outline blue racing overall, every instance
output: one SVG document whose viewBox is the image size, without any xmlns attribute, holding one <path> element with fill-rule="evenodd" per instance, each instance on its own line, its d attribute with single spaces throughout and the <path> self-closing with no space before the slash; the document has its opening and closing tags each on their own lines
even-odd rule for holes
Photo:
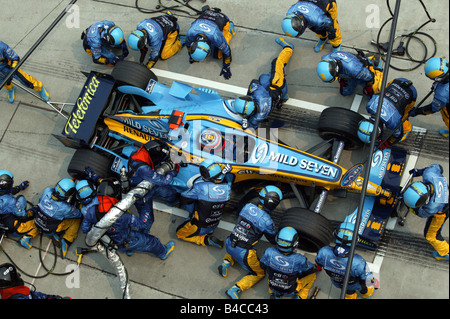
<svg viewBox="0 0 450 319">
<path fill-rule="evenodd" d="M 256 112 L 248 118 L 248 127 L 256 129 L 261 122 L 267 118 L 274 107 L 281 107 L 281 103 L 288 98 L 287 91 L 288 92 L 284 69 L 292 56 L 293 52 L 293 49 L 289 47 L 285 47 L 281 52 L 277 58 L 272 61 L 270 74 L 266 73 L 261 75 L 258 80 L 253 80 L 250 84 L 247 95 L 252 97 L 256 105 Z"/>
<path fill-rule="evenodd" d="M 269 247 L 265 252 L 260 261 L 261 266 L 268 274 L 269 292 L 276 297 L 283 297 L 297 296 L 301 299 L 307 299 L 309 291 L 314 283 L 316 277 L 314 265 L 308 261 L 306 257 L 298 253 L 284 254 L 274 247 Z"/>
<path fill-rule="evenodd" d="M 316 34 L 321 40 L 328 39 L 334 48 L 339 47 L 342 41 L 340 29 L 337 20 L 338 13 L 336 1 L 332 0 L 307 0 L 305 1 L 298 1 L 296 4 L 292 5 L 286 14 L 286 16 L 293 15 L 301 15 L 305 18 L 307 27 Z"/>
<path fill-rule="evenodd" d="M 189 49 L 192 43 L 197 40 L 198 35 L 207 38 L 214 58 L 219 59 L 223 58 L 223 66 L 229 68 L 232 60 L 231 49 L 229 45 L 231 39 L 234 35 L 234 30 L 228 17 L 224 14 L 215 10 L 204 10 L 200 16 L 192 23 L 186 35 L 185 46 Z"/>
<path fill-rule="evenodd" d="M 92 56 L 93 62 L 99 64 L 113 65 L 127 56 L 129 53 L 125 39 L 123 41 L 121 45 L 115 46 L 110 45 L 104 38 L 109 29 L 116 25 L 113 21 L 104 20 L 93 24 L 84 32 L 82 36 L 83 42 L 83 47 L 86 52 L 87 53 Z M 117 55 L 111 51 L 113 49 L 122 49 L 122 55 Z"/>
<path fill-rule="evenodd" d="M 138 150 L 131 154 L 128 164 L 128 170 L 130 177 L 130 185 L 132 188 L 137 186 L 141 181 L 145 180 L 153 184 L 153 188 L 149 191 L 143 199 L 135 202 L 135 205 L 139 213 L 141 219 L 147 226 L 147 234 L 149 231 L 154 221 L 153 204 L 153 198 L 157 197 L 166 201 L 167 202 L 171 202 L 175 201 L 177 194 L 176 190 L 169 185 L 177 174 L 175 171 L 168 172 L 166 175 L 157 174 L 154 168 L 154 165 L 148 153 L 142 145 Z"/>
<path fill-rule="evenodd" d="M 382 72 L 374 67 L 368 58 L 345 51 L 339 51 L 335 52 L 332 52 L 322 57 L 322 60 L 330 60 L 335 59 L 338 63 L 339 69 L 338 73 L 340 93 L 344 96 L 352 95 L 355 92 L 357 85 L 362 85 L 369 96 L 372 94 L 377 94 L 381 91 L 382 77 Z"/>
<path fill-rule="evenodd" d="M 394 131 L 388 142 L 391 146 L 396 143 L 405 140 L 411 131 L 412 127 L 411 123 L 407 120 L 409 113 L 413 108 L 415 104 L 417 96 L 417 91 L 410 80 L 399 78 L 390 82 L 386 88 L 385 97 L 383 100 L 382 109 L 380 116 L 381 121 L 389 130 Z M 366 108 L 368 113 L 374 116 L 377 112 L 379 100 L 379 95 L 374 95 L 367 104 Z"/>
<path fill-rule="evenodd" d="M 235 226 L 231 234 L 226 240 L 226 246 L 227 254 L 223 259 L 233 265 L 236 261 L 249 273 L 241 279 L 235 284 L 242 291 L 250 288 L 258 282 L 265 276 L 265 272 L 261 267 L 254 245 L 260 240 L 264 234 L 271 244 L 276 244 L 275 240 L 276 232 L 274 224 L 268 212 L 261 207 L 249 203 L 244 206 L 240 213 Z"/>
<path fill-rule="evenodd" d="M 416 209 L 411 209 L 413 213 L 422 218 L 426 218 L 427 220 L 424 231 L 424 235 L 426 239 L 433 247 L 437 251 L 440 256 L 448 256 L 449 252 L 449 245 L 445 240 L 441 234 L 442 229 L 444 224 L 448 218 L 449 211 L 448 196 L 448 184 L 447 180 L 443 175 L 442 167 L 438 164 L 433 164 L 423 169 L 415 169 L 413 173 L 413 177 L 422 176 L 424 184 L 432 185 L 433 193 L 428 203 Z"/>
<path fill-rule="evenodd" d="M 143 20 L 137 26 L 137 30 L 143 31 L 143 32 L 147 37 L 147 43 L 150 47 L 150 56 L 146 65 L 149 69 L 153 67 L 156 62 L 160 59 L 165 60 L 173 56 L 182 49 L 182 44 L 178 38 L 179 32 L 179 26 L 175 17 L 171 15 L 165 15 L 157 17 Z"/>
<path fill-rule="evenodd" d="M 229 201 L 231 192 L 231 182 L 226 181 L 221 183 L 200 180 L 202 181 L 197 182 L 188 190 L 181 194 L 182 200 L 186 209 L 190 212 L 190 216 L 177 228 L 177 238 L 203 246 L 208 245 L 208 238 L 217 227 L 221 219 L 226 203 Z"/>
<path fill-rule="evenodd" d="M 341 289 L 343 284 L 348 261 L 348 253 L 351 247 L 340 245 L 336 245 L 335 247 L 329 246 L 325 246 L 319 250 L 315 259 L 316 264 L 323 268 L 335 286 Z M 357 297 L 356 291 L 360 292 L 363 298 L 369 298 L 373 295 L 375 288 L 373 285 L 374 280 L 373 275 L 363 257 L 357 254 L 355 254 L 353 259 L 345 299 L 356 299 Z"/>
<path fill-rule="evenodd" d="M 147 225 L 139 218 L 129 212 L 124 212 L 117 220 L 107 231 L 106 233 L 116 245 L 117 244 L 119 249 L 128 253 L 135 251 L 151 253 L 160 258 L 165 256 L 167 251 L 166 247 L 162 244 L 158 238 L 147 233 L 146 227 Z M 118 201 L 117 199 L 107 196 L 97 196 L 99 205 L 90 206 L 88 209 L 81 225 L 82 232 L 87 233 Z"/>
<path fill-rule="evenodd" d="M 0 41 L 0 82 L 4 80 L 7 75 L 15 68 L 20 59 L 17 53 L 9 46 L 5 42 Z M 25 86 L 36 91 L 40 92 L 43 90 L 43 86 L 42 82 L 38 81 L 33 77 L 29 75 L 19 68 L 11 79 L 5 84 L 5 88 L 9 91 L 12 92 L 14 85 L 12 82 L 12 78 L 13 78 L 19 81 Z M 14 101 L 14 99 L 10 99 L 10 103 Z M 44 92 L 40 93 L 44 95 Z M 45 94 L 48 95 L 48 93 Z"/>
</svg>

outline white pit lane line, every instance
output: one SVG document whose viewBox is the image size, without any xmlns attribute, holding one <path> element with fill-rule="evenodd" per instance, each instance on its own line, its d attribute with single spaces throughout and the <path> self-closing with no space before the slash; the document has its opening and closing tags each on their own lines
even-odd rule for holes
<svg viewBox="0 0 450 319">
<path fill-rule="evenodd" d="M 236 94 L 236 96 L 247 95 L 247 88 L 243 88 L 236 86 L 222 83 L 214 81 L 168 71 L 156 69 L 152 69 L 152 70 L 156 76 L 182 82 L 199 87 L 205 87 L 219 91 L 223 91 Z M 312 111 L 321 112 L 329 107 L 318 104 L 290 98 L 285 103 L 285 105 L 306 109 Z M 185 210 L 177 208 L 170 207 L 162 203 L 154 202 L 154 209 L 182 217 L 187 218 L 189 214 Z M 385 255 L 377 253 L 372 263 L 367 262 L 376 279 L 380 280 L 380 269 Z M 415 155 L 409 155 L 406 163 L 405 172 L 406 172 L 415 167 L 418 157 Z M 364 96 L 356 94 L 352 103 L 351 110 L 357 112 Z M 234 224 L 221 220 L 218 227 L 231 232 L 234 228 Z M 393 218 L 389 218 L 385 229 L 391 230 L 394 229 L 397 222 L 397 217 Z M 418 127 L 413 127 L 413 131 L 425 133 L 426 129 Z M 401 186 L 405 183 L 408 176 L 404 174 L 401 181 Z M 268 241 L 263 236 L 262 240 Z"/>
</svg>

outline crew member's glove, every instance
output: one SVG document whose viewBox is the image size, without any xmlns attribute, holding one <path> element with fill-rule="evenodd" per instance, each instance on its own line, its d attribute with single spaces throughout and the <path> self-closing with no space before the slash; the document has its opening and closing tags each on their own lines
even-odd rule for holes
<svg viewBox="0 0 450 319">
<path fill-rule="evenodd" d="M 228 63 L 223 63 L 223 65 L 220 75 L 220 76 L 224 75 L 222 76 L 227 80 L 231 78 L 232 74 L 231 75 L 230 64 Z"/>
<path fill-rule="evenodd" d="M 221 173 L 224 175 L 225 175 L 231 172 L 232 171 L 232 167 L 231 164 L 226 164 L 222 169 Z"/>
<path fill-rule="evenodd" d="M 151 69 L 154 65 L 156 62 L 156 61 L 149 60 L 146 66 L 148 69 Z"/>
<path fill-rule="evenodd" d="M 120 59 L 120 58 L 116 56 L 117 57 L 112 58 L 108 58 L 108 64 L 110 65 L 114 65 L 121 60 Z"/>
<path fill-rule="evenodd" d="M 415 169 L 411 169 L 409 172 L 409 174 L 413 176 L 413 177 L 422 176 L 423 172 L 423 169 L 419 169 L 413 168 Z"/>
<path fill-rule="evenodd" d="M 248 128 L 248 120 L 247 118 L 243 118 L 242 123 L 242 129 L 245 130 Z"/>
<path fill-rule="evenodd" d="M 22 182 L 18 187 L 20 191 L 21 189 L 21 191 L 26 189 L 29 185 L 29 181 L 26 181 Z"/>
<path fill-rule="evenodd" d="M 87 167 L 84 172 L 89 180 L 90 180 L 95 183 L 98 183 L 100 178 L 100 176 L 94 172 L 94 171 L 91 167 Z"/>
<path fill-rule="evenodd" d="M 125 48 L 122 50 L 122 54 L 124 58 L 128 56 L 129 54 L 129 50 Z"/>
</svg>

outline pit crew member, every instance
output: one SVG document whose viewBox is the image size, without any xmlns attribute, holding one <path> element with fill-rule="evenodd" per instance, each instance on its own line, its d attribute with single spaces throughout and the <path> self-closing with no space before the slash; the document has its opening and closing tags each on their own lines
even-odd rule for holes
<svg viewBox="0 0 450 319">
<path fill-rule="evenodd" d="M 228 273 L 228 268 L 237 262 L 245 269 L 249 273 L 237 282 L 231 288 L 226 291 L 226 295 L 232 299 L 239 299 L 239 294 L 255 285 L 265 276 L 265 271 L 261 266 L 254 246 L 264 234 L 271 244 L 275 245 L 276 230 L 273 221 L 270 216 L 271 210 L 272 212 L 283 198 L 281 190 L 276 187 L 271 185 L 263 187 L 259 194 L 259 201 L 257 205 L 251 203 L 247 203 L 240 212 L 235 226 L 231 234 L 226 240 L 226 247 L 227 253 L 223 259 L 221 264 L 218 268 L 219 274 L 226 278 Z"/>
<path fill-rule="evenodd" d="M 257 79 L 255 79 L 250 83 L 247 95 L 242 97 L 237 98 L 234 102 L 234 110 L 238 113 L 242 115 L 243 119 L 242 129 L 252 128 L 256 129 L 262 121 L 268 117 L 274 107 L 281 108 L 283 102 L 288 99 L 286 77 L 284 69 L 292 56 L 294 47 L 293 45 L 282 38 L 278 38 L 275 40 L 282 48 L 282 50 L 276 59 L 271 62 L 271 72 L 263 74 Z"/>
<path fill-rule="evenodd" d="M 366 57 L 361 53 L 355 54 L 344 51 L 337 51 L 324 55 L 317 66 L 317 74 L 324 82 L 331 83 L 339 79 L 339 93 L 344 96 L 354 95 L 357 85 L 363 85 L 363 94 L 371 98 L 373 94 L 379 94 L 381 88 L 383 73 L 380 65 L 381 61 L 377 58 L 373 57 Z"/>
<path fill-rule="evenodd" d="M 180 40 L 179 32 L 180 28 L 177 22 L 177 18 L 171 14 L 168 14 L 144 20 L 137 25 L 137 29 L 130 34 L 128 38 L 128 45 L 134 50 L 139 50 L 141 53 L 141 61 L 144 61 L 146 53 L 150 50 L 150 54 L 149 59 L 146 64 L 147 68 L 151 69 L 159 59 L 165 60 L 170 58 L 181 51 L 183 44 Z"/>
<path fill-rule="evenodd" d="M 217 227 L 222 217 L 226 203 L 229 201 L 230 197 L 232 181 L 232 175 L 228 173 L 232 170 L 231 165 L 226 165 L 222 168 L 220 164 L 211 159 L 204 159 L 199 167 L 202 180 L 196 181 L 190 189 L 181 194 L 181 201 L 184 206 L 190 213 L 189 217 L 178 227 L 176 232 L 178 238 L 188 242 L 192 242 L 201 246 L 214 246 L 219 248 L 223 248 L 223 241 L 212 235 L 214 231 Z"/>
<path fill-rule="evenodd" d="M 224 76 L 225 79 L 230 79 L 232 75 L 230 68 L 232 60 L 231 49 L 229 45 L 232 38 L 235 34 L 235 30 L 234 25 L 226 15 L 222 13 L 220 9 L 215 8 L 213 9 L 204 9 L 200 15 L 191 25 L 186 35 L 186 40 L 185 44 L 188 51 L 191 63 L 204 61 L 206 57 L 212 54 L 213 57 L 217 59 L 224 59 L 220 76 Z"/>
<path fill-rule="evenodd" d="M 443 136 L 448 138 L 449 134 L 449 72 L 448 61 L 442 58 L 435 57 L 428 60 L 425 65 L 425 72 L 426 76 L 434 81 L 432 88 L 434 95 L 432 103 L 417 109 L 410 113 L 411 118 L 420 115 L 428 115 L 440 111 L 443 120 L 448 130 L 442 129 L 438 132 Z"/>
<path fill-rule="evenodd" d="M 305 31 L 308 28 L 315 33 L 319 40 L 314 49 L 315 52 L 321 52 L 328 39 L 333 47 L 333 51 L 340 51 L 342 41 L 341 34 L 337 19 L 338 13 L 337 5 L 335 0 L 305 0 L 303 1 L 299 1 L 295 4 L 291 6 L 282 22 L 282 29 L 285 34 L 292 37 L 300 37 Z"/>
<path fill-rule="evenodd" d="M 265 270 L 268 275 L 269 291 L 271 298 L 276 299 L 283 297 L 293 297 L 296 299 L 307 299 L 310 290 L 316 278 L 316 273 L 317 267 L 307 260 L 305 256 L 299 253 L 293 251 L 298 245 L 299 240 L 297 231 L 291 227 L 284 227 L 278 233 L 276 239 L 276 247 L 268 247 L 260 261 L 261 267 Z"/>
<path fill-rule="evenodd" d="M 441 235 L 441 231 L 449 215 L 448 192 L 448 184 L 447 180 L 443 175 L 443 167 L 438 164 L 434 164 L 422 169 L 412 169 L 409 173 L 416 177 L 422 177 L 422 181 L 413 182 L 405 191 L 403 195 L 403 200 L 406 206 L 408 206 L 413 213 L 422 218 L 426 218 L 427 220 L 424 231 L 424 235 L 426 239 L 434 248 L 433 257 L 438 260 L 445 261 L 449 261 L 449 245 Z"/>
<path fill-rule="evenodd" d="M 325 246 L 319 250 L 315 259 L 316 264 L 325 270 L 331 281 L 337 288 L 342 288 L 344 282 L 350 248 L 354 232 L 354 226 L 352 223 L 344 222 L 340 226 L 335 238 L 336 244 L 334 247 L 330 246 Z M 378 282 L 373 276 L 364 258 L 358 254 L 354 254 L 345 299 L 357 299 L 357 290 L 365 300 L 372 297 L 375 291 L 375 286 L 378 286 Z"/>
<path fill-rule="evenodd" d="M 19 68 L 15 73 L 13 77 L 5 84 L 5 88 L 7 89 L 9 97 L 9 103 L 13 103 L 15 99 L 15 93 L 14 84 L 12 83 L 12 79 L 15 79 L 28 88 L 32 89 L 38 92 L 44 101 L 49 101 L 50 97 L 49 93 L 45 89 L 42 82 L 39 81 Z M 7 75 L 16 67 L 20 60 L 19 55 L 8 45 L 0 40 L 0 82 L 4 80 Z"/>
<path fill-rule="evenodd" d="M 83 47 L 86 53 L 91 56 L 94 63 L 111 66 L 115 65 L 119 61 L 123 60 L 129 53 L 123 32 L 121 28 L 117 26 L 113 21 L 103 20 L 93 24 L 82 33 L 81 38 L 83 41 Z M 118 55 L 114 52 L 121 53 Z"/>
</svg>

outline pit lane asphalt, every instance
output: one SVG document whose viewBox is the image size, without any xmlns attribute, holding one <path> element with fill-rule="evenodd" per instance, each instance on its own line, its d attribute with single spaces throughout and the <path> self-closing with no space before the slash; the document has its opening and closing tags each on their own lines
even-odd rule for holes
<svg viewBox="0 0 450 319">
<path fill-rule="evenodd" d="M 130 257 L 122 256 L 130 277 L 132 298 L 196 298 L 201 299 L 226 298 L 223 292 L 246 273 L 239 267 L 234 267 L 226 280 L 217 275 L 217 268 L 226 251 L 208 247 L 199 247 L 176 239 L 175 229 L 183 221 L 184 211 L 165 207 L 157 202 L 156 221 L 151 231 L 165 243 L 170 240 L 176 240 L 175 252 L 164 262 L 149 255 L 137 253 Z M 65 147 L 51 135 L 61 133 L 65 120 L 50 110 L 45 104 L 17 88 L 15 103 L 9 105 L 5 89 L 0 93 L 0 151 L 1 167 L 13 172 L 17 184 L 26 179 L 30 181 L 30 187 L 22 193 L 35 204 L 44 188 L 67 176 L 66 168 L 74 151 Z M 81 31 L 95 21 L 106 19 L 114 21 L 128 35 L 142 19 L 155 16 L 143 14 L 137 11 L 132 0 L 108 1 L 79 0 L 76 4 L 79 9 L 79 27 L 76 14 L 62 20 L 21 68 L 45 83 L 53 101 L 74 102 L 86 78 L 80 72 L 94 70 L 109 72 L 110 68 L 94 65 L 82 49 L 80 37 Z M 237 33 L 231 44 L 233 54 L 232 79 L 227 81 L 219 77 L 220 63 L 214 61 L 193 65 L 189 65 L 185 49 L 172 59 L 157 62 L 156 69 L 199 79 L 214 81 L 224 97 L 235 98 L 237 94 L 220 90 L 221 84 L 234 86 L 245 90 L 252 79 L 269 70 L 270 61 L 281 51 L 274 41 L 281 33 L 280 22 L 292 1 L 282 5 L 263 0 L 257 2 L 232 0 L 227 1 L 209 0 L 205 3 L 220 8 L 235 22 Z M 359 251 L 376 270 L 381 286 L 373 299 L 449 299 L 448 265 L 437 262 L 431 256 L 432 251 L 422 236 L 425 220 L 409 215 L 404 228 L 391 221 L 393 228 L 386 233 L 377 252 Z M 345 98 L 338 95 L 336 84 L 325 84 L 316 77 L 315 67 L 321 56 L 331 51 L 328 44 L 320 54 L 314 54 L 315 36 L 309 31 L 300 39 L 290 39 L 295 46 L 294 54 L 286 69 L 290 97 L 306 106 L 338 106 L 350 108 L 355 106 L 361 114 L 366 114 L 364 106 L 365 98 L 359 103 L 354 97 Z M 33 283 L 39 291 L 82 299 L 122 298 L 119 284 L 112 268 L 101 255 L 93 254 L 84 257 L 81 265 L 72 276 L 50 276 L 34 280 L 24 275 L 25 280 Z M 3 19 L 0 23 L 4 31 L 0 39 L 11 46 L 22 57 L 70 1 L 57 0 L 39 2 L 28 0 L 8 1 L 2 7 Z M 378 29 L 365 27 L 368 5 L 379 6 L 381 24 L 388 18 L 385 1 L 366 1 L 348 0 L 344 2 L 338 1 L 339 21 L 343 35 L 343 48 L 350 51 L 354 48 L 373 50 L 369 40 L 375 40 Z M 411 158 L 417 157 L 416 167 L 424 167 L 433 163 L 440 163 L 446 168 L 445 175 L 448 179 L 448 140 L 436 135 L 438 128 L 444 128 L 440 114 L 412 118 L 413 125 L 429 130 L 426 134 L 415 132 L 406 144 L 411 150 Z M 275 111 L 271 118 L 288 119 L 291 125 L 280 129 L 280 140 L 285 134 L 296 147 L 307 148 L 320 141 L 314 129 L 314 124 L 319 114 L 316 110 L 299 108 L 288 104 L 280 111 Z M 423 29 L 438 41 L 438 56 L 448 57 L 448 2 L 436 3 L 430 0 L 424 2 L 437 22 Z M 31 275 L 42 274 L 38 253 L 39 240 L 34 239 L 34 248 L 28 251 L 18 246 L 14 239 L 6 238 L 1 246 L 24 271 Z M 427 19 L 419 4 L 403 1 L 397 33 L 411 32 Z M 329 219 L 339 221 L 355 209 L 359 197 L 349 196 L 345 199 L 329 197 L 323 213 Z M 419 93 L 418 101 L 428 93 L 432 82 L 425 77 L 422 67 L 409 73 L 390 70 L 389 78 L 406 77 L 412 80 Z M 332 286 L 326 274 L 321 272 L 314 285 L 321 289 L 316 299 L 338 299 L 341 292 Z M 84 247 L 84 236 L 81 232 L 65 260 L 58 259 L 55 272 L 62 273 L 75 268 L 76 264 L 75 247 Z M 250 290 L 243 293 L 241 298 L 268 298 L 267 283 L 263 280 Z M 235 214 L 227 214 L 215 234 L 224 239 L 229 233 L 235 219 Z M 348 168 L 363 158 L 362 152 L 345 152 L 340 164 Z M 176 14 L 183 34 L 194 18 L 185 14 Z M 260 254 L 269 245 L 262 240 L 257 247 Z M 156 0 L 140 2 L 149 8 L 156 6 Z M 139 55 L 132 51 L 127 59 L 137 61 Z M 50 249 L 44 259 L 51 264 L 53 257 Z M 194 0 L 190 3 L 199 9 L 204 3 Z M 161 77 L 160 81 L 169 85 L 173 79 Z M 442 231 L 448 241 L 448 221 Z M 0 264 L 8 260 L 0 253 Z M 42 248 L 45 253 L 48 248 L 45 240 Z M 314 261 L 314 255 L 306 254 L 310 261 Z M 399 58 L 394 57 L 395 63 L 402 63 Z"/>
</svg>

